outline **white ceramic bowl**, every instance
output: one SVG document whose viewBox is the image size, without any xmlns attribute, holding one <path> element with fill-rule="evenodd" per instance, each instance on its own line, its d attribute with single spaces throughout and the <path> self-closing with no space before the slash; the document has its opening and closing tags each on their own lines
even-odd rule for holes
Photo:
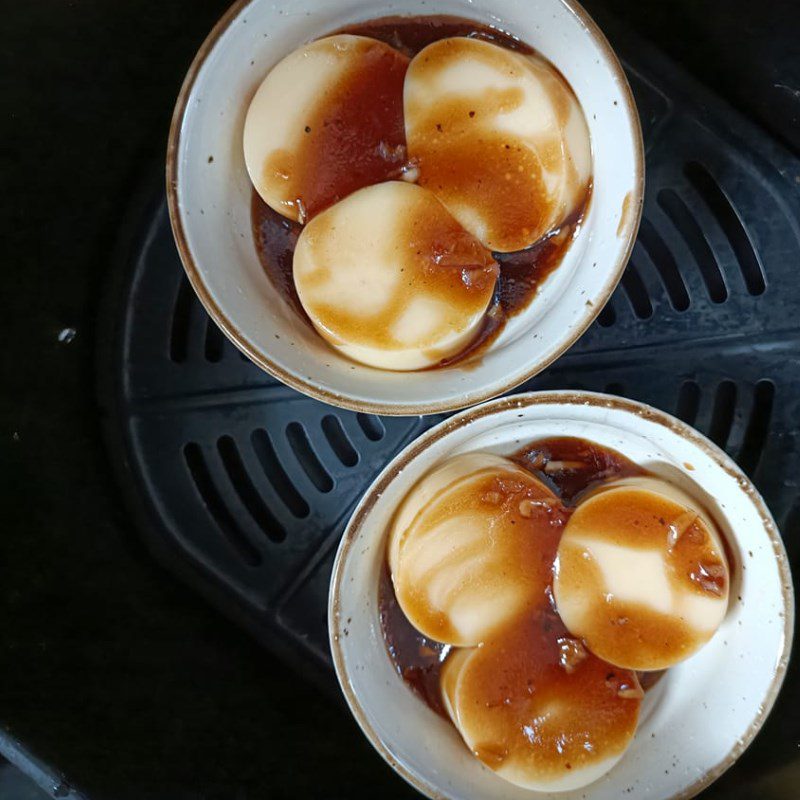
<svg viewBox="0 0 800 800">
<path fill-rule="evenodd" d="M 726 617 L 712 640 L 693 657 L 671 669 L 645 698 L 636 738 L 620 762 L 604 777 L 582 791 L 545 796 L 572 800 L 589 797 L 599 800 L 628 796 L 656 800 L 692 797 L 732 765 L 758 731 L 775 700 L 785 674 L 793 636 L 794 598 L 787 556 L 772 517 L 751 483 L 727 455 L 687 425 L 654 408 L 606 395 L 567 391 L 523 394 L 495 401 L 453 416 L 412 443 L 383 470 L 357 507 L 341 542 L 334 569 L 329 602 L 329 628 L 336 672 L 354 716 L 376 749 L 402 777 L 430 798 L 528 800 L 537 795 L 503 781 L 472 756 L 451 724 L 433 712 L 401 681 L 384 646 L 377 607 L 378 578 L 384 562 L 387 527 L 399 502 L 419 478 L 438 463 L 454 454 L 479 450 L 508 454 L 536 438 L 567 435 L 586 438 L 616 449 L 657 474 L 676 482 L 703 500 L 723 529 L 732 551 L 731 601 Z"/>
<path fill-rule="evenodd" d="M 208 312 L 229 338 L 261 368 L 300 391 L 336 406 L 387 414 L 425 414 L 465 407 L 501 394 L 542 370 L 575 342 L 597 315 L 622 275 L 638 229 L 643 195 L 643 154 L 640 126 L 631 91 L 616 56 L 595 24 L 574 0 L 439 0 L 433 5 L 420 0 L 240 0 L 226 13 L 201 47 L 188 73 L 174 112 L 167 157 L 167 191 L 174 235 L 189 279 Z M 578 96 L 590 127 L 594 162 L 594 192 L 583 229 L 564 260 L 525 312 L 516 316 L 478 362 L 438 370 L 397 374 L 359 365 L 337 354 L 284 301 L 261 269 L 251 233 L 250 210 L 251 185 L 246 172 L 242 148 L 243 122 L 250 99 L 269 68 L 298 45 L 350 23 L 393 14 L 433 14 L 460 15 L 504 29 L 538 49 L 563 72 Z"/>
</svg>

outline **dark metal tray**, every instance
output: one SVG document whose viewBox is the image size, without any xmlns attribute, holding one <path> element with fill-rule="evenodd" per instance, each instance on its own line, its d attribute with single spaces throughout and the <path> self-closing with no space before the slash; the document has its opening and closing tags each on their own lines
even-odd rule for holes
<svg viewBox="0 0 800 800">
<path fill-rule="evenodd" d="M 335 687 L 325 628 L 328 582 L 336 546 L 353 506 L 379 470 L 400 448 L 442 417 L 384 418 L 338 410 L 306 397 L 269 378 L 238 353 L 206 315 L 184 276 L 172 238 L 160 184 L 138 220 L 136 234 L 124 249 L 119 285 L 108 306 L 102 397 L 109 443 L 132 514 L 156 557 L 305 676 L 329 688 Z M 568 354 L 521 389 L 582 388 L 624 395 L 662 408 L 693 424 L 731 454 L 752 477 L 781 525 L 794 566 L 800 534 L 800 278 L 800 162 L 632 35 L 613 36 L 630 77 L 641 115 L 647 151 L 647 184 L 644 217 L 632 258 L 617 290 L 595 324 Z M 776 709 L 789 748 L 800 735 L 800 717 L 789 718 L 794 698 Z"/>
</svg>

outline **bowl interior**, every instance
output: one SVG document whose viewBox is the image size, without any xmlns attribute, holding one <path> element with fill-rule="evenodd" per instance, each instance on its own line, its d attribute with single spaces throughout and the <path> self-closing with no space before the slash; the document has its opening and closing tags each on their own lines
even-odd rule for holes
<svg viewBox="0 0 800 800">
<path fill-rule="evenodd" d="M 626 81 L 612 52 L 588 18 L 562 0 L 439 0 L 435 13 L 460 15 L 504 29 L 537 48 L 563 72 L 577 94 L 589 124 L 594 157 L 594 191 L 585 224 L 561 266 L 551 275 L 527 310 L 512 319 L 499 338 L 479 359 L 444 369 L 412 373 L 393 373 L 359 365 L 337 354 L 289 307 L 267 278 L 258 261 L 251 231 L 250 210 L 251 189 L 242 154 L 242 130 L 248 103 L 269 68 L 299 44 L 350 23 L 393 14 L 426 14 L 434 10 L 423 0 L 338 0 L 332 3 L 321 0 L 255 0 L 235 6 L 202 48 L 178 102 L 168 157 L 170 211 L 178 245 L 191 282 L 209 312 L 226 333 L 255 363 L 301 391 L 336 405 L 391 414 L 426 413 L 464 407 L 504 392 L 544 367 L 574 342 L 599 312 L 622 272 L 638 226 L 643 185 L 639 123 Z"/>
<path fill-rule="evenodd" d="M 482 766 L 468 751 L 453 728 L 416 697 L 395 672 L 383 643 L 377 605 L 377 580 L 385 558 L 386 531 L 397 504 L 418 479 L 440 461 L 457 453 L 479 450 L 508 454 L 533 439 L 561 435 L 584 437 L 616 449 L 657 474 L 676 482 L 703 501 L 725 532 L 732 554 L 731 604 L 723 624 L 711 641 L 693 657 L 670 670 L 646 697 L 635 739 L 618 766 L 590 788 L 593 800 L 617 799 L 632 787 L 637 798 L 690 797 L 733 763 L 755 734 L 774 701 L 786 668 L 793 630 L 793 597 L 786 555 L 772 519 L 750 483 L 720 450 L 681 422 L 645 406 L 599 394 L 556 392 L 519 395 L 464 412 L 430 431 L 401 453 L 380 475 L 355 512 L 339 550 L 331 591 L 329 618 L 332 647 L 338 675 L 354 715 L 375 747 L 408 780 L 431 797 L 529 798 L 531 793 L 510 785 Z M 571 799 L 588 796 L 586 790 L 552 796 Z"/>
</svg>

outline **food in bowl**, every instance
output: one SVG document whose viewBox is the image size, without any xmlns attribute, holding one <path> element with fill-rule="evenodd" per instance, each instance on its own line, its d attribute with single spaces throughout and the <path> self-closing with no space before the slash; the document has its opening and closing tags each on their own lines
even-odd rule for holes
<svg viewBox="0 0 800 800">
<path fill-rule="evenodd" d="M 538 477 L 508 459 L 481 453 L 461 456 L 450 460 L 424 478 L 407 497 L 400 508 L 390 536 L 387 555 L 396 595 L 403 611 L 413 626 L 427 637 L 459 647 L 474 647 L 491 638 L 533 603 L 544 599 L 543 591 L 549 583 L 547 559 L 539 556 L 556 542 L 553 536 L 562 513 L 560 499 Z M 541 521 L 536 538 L 530 535 L 529 526 Z M 516 504 L 507 502 L 512 494 Z"/>
<path fill-rule="evenodd" d="M 398 176 L 405 147 L 402 97 L 404 80 L 409 61 L 408 55 L 372 37 L 341 34 L 318 39 L 293 51 L 269 71 L 249 105 L 243 133 L 245 161 L 255 192 L 273 209 L 286 218 L 302 223 L 357 189 Z"/>
<path fill-rule="evenodd" d="M 581 439 L 561 437 L 533 441 L 509 458 L 478 452 L 452 457 L 422 478 L 402 499 L 388 532 L 387 565 L 379 590 L 382 629 L 387 650 L 400 676 L 436 711 L 450 720 L 473 755 L 504 779 L 534 791 L 561 791 L 579 788 L 596 780 L 618 763 L 633 739 L 645 690 L 656 683 L 665 670 L 691 655 L 709 640 L 727 612 L 730 571 L 723 535 L 703 504 L 670 482 L 651 474 L 615 450 Z"/>
<path fill-rule="evenodd" d="M 585 202 L 591 179 L 591 152 L 588 128 L 577 98 L 558 71 L 537 54 L 519 52 L 475 38 L 451 37 L 429 44 L 412 59 L 405 79 L 404 94 L 405 125 L 409 156 L 419 172 L 419 184 L 431 189 L 471 233 L 493 250 L 506 253 L 526 249 L 557 228 Z"/>
<path fill-rule="evenodd" d="M 307 223 L 298 239 L 293 261 L 293 276 L 299 298 L 314 327 L 333 348 L 356 361 L 385 369 L 408 370 L 433 366 L 451 354 L 464 349 L 476 336 L 493 301 L 498 270 L 490 252 L 465 230 L 428 189 L 396 180 L 362 188 L 324 211 Z"/>
<path fill-rule="evenodd" d="M 668 482 L 657 478 L 640 476 L 602 484 L 579 503 L 565 528 L 559 546 L 553 592 L 560 616 L 570 630 L 585 641 L 590 650 L 614 665 L 639 670 L 665 669 L 692 655 L 710 639 L 724 618 L 728 605 L 729 579 L 723 543 L 715 524 L 689 496 Z"/>
<path fill-rule="evenodd" d="M 332 347 L 355 362 L 390 370 L 418 370 L 445 366 L 476 355 L 498 335 L 508 318 L 528 307 L 542 283 L 557 267 L 580 228 L 592 190 L 592 164 L 588 126 L 576 97 L 558 69 L 519 40 L 473 21 L 452 17 L 393 17 L 362 23 L 302 46 L 272 68 L 250 102 L 244 129 L 245 162 L 254 187 L 251 218 L 261 266 L 295 309 Z M 426 206 L 426 214 L 416 214 L 415 234 L 407 232 L 406 203 Z M 402 181 L 426 193 L 403 190 Z"/>
</svg>

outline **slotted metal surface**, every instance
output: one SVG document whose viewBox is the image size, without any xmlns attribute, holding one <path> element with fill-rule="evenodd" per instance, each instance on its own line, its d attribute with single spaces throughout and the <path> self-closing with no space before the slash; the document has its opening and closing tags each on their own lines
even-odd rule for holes
<svg viewBox="0 0 800 800">
<path fill-rule="evenodd" d="M 323 683 L 331 677 L 325 617 L 328 583 L 335 548 L 352 508 L 379 469 L 402 447 L 440 418 L 381 418 L 338 410 L 305 397 L 267 377 L 235 351 L 205 314 L 185 279 L 172 239 L 164 200 L 157 199 L 146 218 L 120 299 L 114 343 L 115 387 L 106 399 L 111 443 L 120 449 L 123 479 L 143 532 L 159 558 L 277 652 Z M 616 292 L 594 326 L 566 356 L 521 389 L 582 388 L 624 395 L 670 411 L 701 430 L 732 455 L 753 478 L 782 526 L 791 554 L 800 530 L 800 447 L 800 367 L 798 363 L 800 288 L 796 275 L 800 264 L 800 163 L 639 43 L 626 63 L 641 114 L 647 149 L 647 186 L 644 217 L 632 259 Z"/>
</svg>

